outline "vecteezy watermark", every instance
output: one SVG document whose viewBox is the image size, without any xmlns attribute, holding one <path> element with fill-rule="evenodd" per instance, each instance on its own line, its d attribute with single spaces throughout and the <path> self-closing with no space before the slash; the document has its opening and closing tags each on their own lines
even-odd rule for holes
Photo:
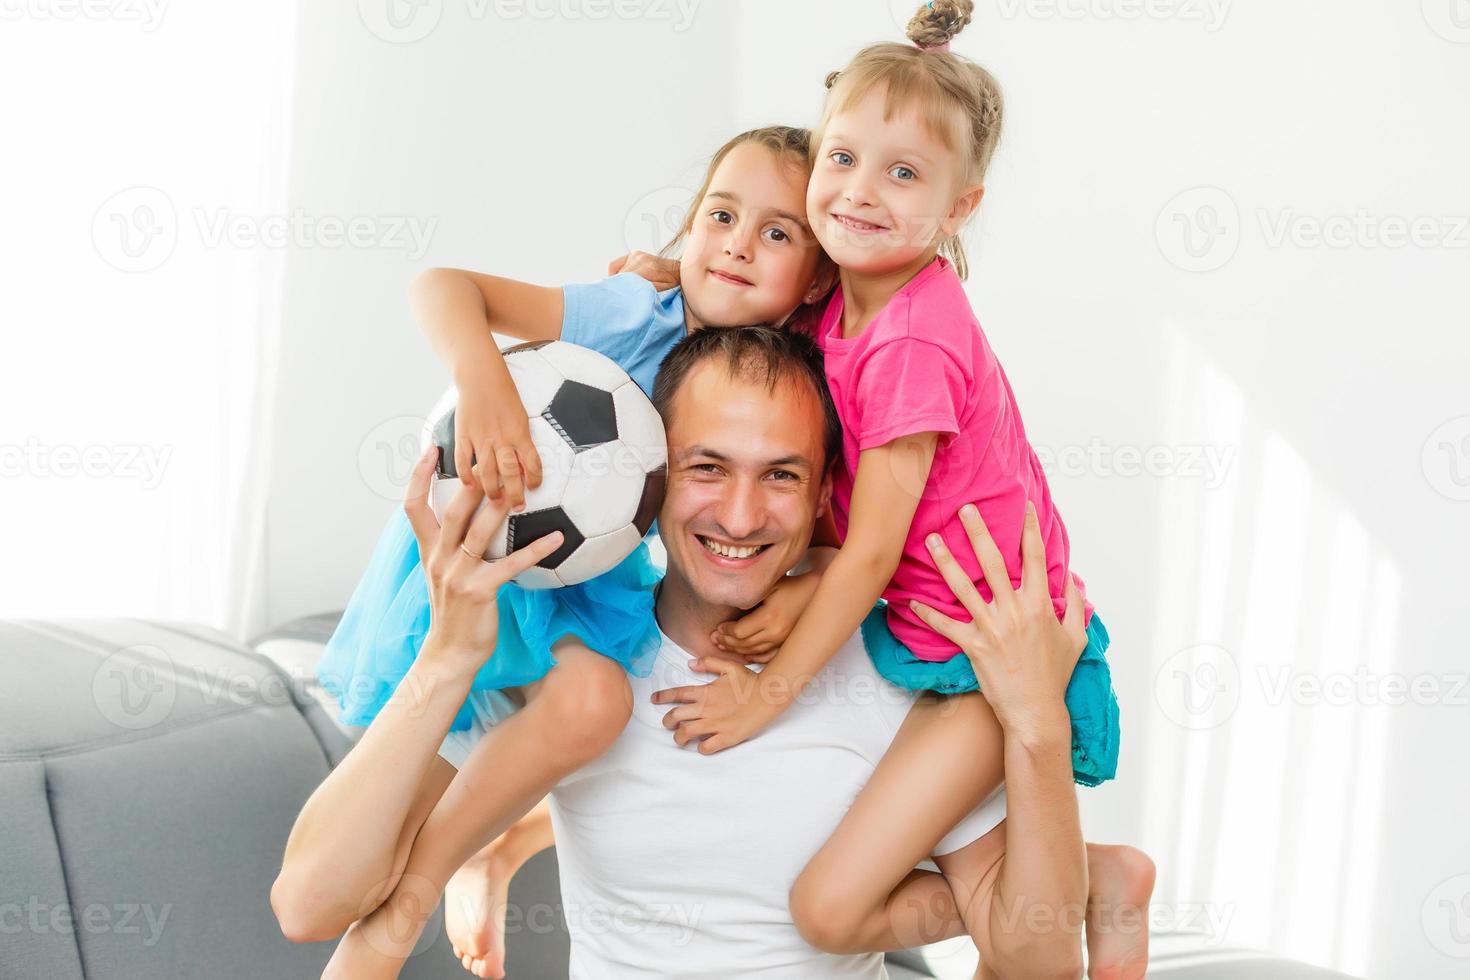
<svg viewBox="0 0 1470 980">
<path fill-rule="evenodd" d="M 97 903 L 75 906 L 68 903 L 46 903 L 37 896 L 30 896 L 26 902 L 0 903 L 0 935 L 16 935 L 24 933 L 35 935 L 57 934 L 74 935 L 79 931 L 91 934 L 142 935 L 142 946 L 149 949 L 157 943 L 173 907 L 172 902 L 157 906 L 146 903 L 119 903 L 108 905 Z"/>
<path fill-rule="evenodd" d="M 94 673 L 92 684 L 93 700 L 103 718 L 120 728 L 135 731 L 152 727 L 164 721 L 171 714 L 177 695 L 177 684 L 174 661 L 163 648 L 150 644 L 138 644 L 117 650 L 105 658 Z"/>
<path fill-rule="evenodd" d="M 1163 256 L 1178 268 L 1192 272 L 1207 272 L 1222 268 L 1235 254 L 1241 241 L 1241 224 L 1239 210 L 1233 198 L 1219 187 L 1198 187 L 1178 194 L 1166 204 L 1157 217 L 1155 228 L 1156 241 Z"/>
<path fill-rule="evenodd" d="M 91 233 L 94 246 L 103 260 L 123 272 L 146 272 L 161 266 L 170 256 L 177 245 L 178 235 L 177 214 L 171 199 L 157 187 L 135 186 L 121 190 L 102 203 L 94 214 Z"/>
<path fill-rule="evenodd" d="M 1291 207 L 1270 208 L 1258 207 L 1251 212 L 1263 243 L 1267 248 L 1393 250 L 1405 249 L 1470 251 L 1470 215 L 1409 215 L 1377 214 L 1361 208 L 1349 212 L 1307 215 Z M 1218 187 L 1198 187 L 1179 194 L 1163 207 L 1156 221 L 1155 234 L 1160 251 L 1171 264 L 1188 272 L 1209 272 L 1224 267 L 1237 252 L 1247 225 L 1233 196 Z"/>
<path fill-rule="evenodd" d="M 358 0 L 359 17 L 366 28 L 377 37 L 390 43 L 413 43 L 427 36 L 437 27 L 443 12 L 443 0 Z"/>
<path fill-rule="evenodd" d="M 201 240 L 206 247 L 216 248 L 223 244 L 242 249 L 258 247 L 336 248 L 403 250 L 411 261 L 420 259 L 428 249 L 439 218 L 424 219 L 413 215 L 356 215 L 345 219 L 335 215 L 312 215 L 298 207 L 288 215 L 264 215 L 238 214 L 222 208 L 210 210 L 195 208 L 192 213 Z"/>
<path fill-rule="evenodd" d="M 154 490 L 162 481 L 174 446 L 124 443 L 110 444 L 97 443 L 84 445 L 46 443 L 29 436 L 24 443 L 10 444 L 0 443 L 0 479 L 23 477 L 69 479 L 75 478 L 136 480 L 144 490 Z"/>
<path fill-rule="evenodd" d="M 1421 6 L 1424 18 L 1432 30 L 1441 37 L 1455 43 L 1470 44 L 1470 0 L 1421 0 Z"/>
<path fill-rule="evenodd" d="M 1241 682 L 1238 664 L 1232 654 L 1225 648 L 1214 644 L 1200 644 L 1183 649 L 1169 657 L 1157 671 L 1154 685 L 1156 702 L 1166 717 L 1181 727 L 1190 730 L 1205 730 L 1215 728 L 1227 722 L 1235 712 L 1241 697 Z"/>
<path fill-rule="evenodd" d="M 643 195 L 630 206 L 624 220 L 624 243 L 629 252 L 640 251 L 657 254 L 682 229 L 695 191 L 691 188 L 672 185 L 660 188 Z"/>
<path fill-rule="evenodd" d="M 1160 478 L 1200 481 L 1206 489 L 1217 489 L 1226 481 L 1239 447 L 1201 444 L 1110 445 L 1095 437 L 1088 444 L 1059 447 L 1034 446 L 1037 457 L 1048 477 Z"/>
<path fill-rule="evenodd" d="M 669 23 L 676 34 L 691 28 L 702 0 L 463 0 L 465 18 L 477 22 L 492 18 L 501 21 L 527 20 L 540 21 L 556 20 L 601 22 L 611 20 Z M 358 0 L 359 17 L 372 34 L 389 43 L 406 44 L 422 40 L 437 28 L 443 13 L 443 0 Z"/>
<path fill-rule="evenodd" d="M 1421 907 L 1421 927 L 1430 944 L 1437 950 L 1447 956 L 1458 959 L 1470 959 L 1470 874 L 1458 874 L 1440 882 L 1428 893 Z"/>
<path fill-rule="evenodd" d="M 410 260 L 418 260 L 427 252 L 439 218 L 424 218 L 412 215 L 314 215 L 299 207 L 286 214 L 254 214 L 237 212 L 225 207 L 193 207 L 183 228 L 189 229 L 204 248 L 338 248 L 402 250 Z M 181 223 L 172 198 L 158 187 L 134 186 L 111 195 L 95 212 L 92 223 L 92 242 L 103 261 L 122 272 L 147 272 L 162 266 L 174 252 L 181 236 Z"/>
<path fill-rule="evenodd" d="M 423 416 L 403 415 L 384 420 L 365 435 L 358 448 L 358 468 L 363 481 L 373 492 L 387 500 L 402 501 L 413 470 L 424 449 L 423 441 L 426 420 Z"/>
<path fill-rule="evenodd" d="M 1407 247 L 1422 249 L 1470 249 L 1470 215 L 1446 216 L 1420 215 L 1412 217 L 1373 214 L 1361 208 L 1349 214 L 1319 215 L 1300 214 L 1290 207 L 1273 210 L 1261 208 L 1256 211 L 1265 242 L 1270 248 L 1281 248 L 1289 245 L 1303 249 L 1323 247 L 1338 249 L 1401 249 Z"/>
<path fill-rule="evenodd" d="M 0 0 L 0 20 L 17 21 L 23 20 L 68 22 L 77 20 L 108 21 L 138 24 L 143 32 L 153 32 L 161 23 L 169 0 Z"/>
<path fill-rule="evenodd" d="M 1422 449 L 1421 462 L 1424 475 L 1432 489 L 1448 499 L 1455 501 L 1470 501 L 1470 416 L 1462 416 L 1445 421 L 1430 434 Z"/>
<path fill-rule="evenodd" d="M 1399 706 L 1404 705 L 1470 707 L 1470 673 L 1414 674 L 1373 672 L 1361 664 L 1349 671 L 1319 673 L 1298 671 L 1289 665 L 1262 665 L 1257 667 L 1259 681 L 1266 705 L 1274 707 L 1287 703 L 1300 706 Z"/>
</svg>

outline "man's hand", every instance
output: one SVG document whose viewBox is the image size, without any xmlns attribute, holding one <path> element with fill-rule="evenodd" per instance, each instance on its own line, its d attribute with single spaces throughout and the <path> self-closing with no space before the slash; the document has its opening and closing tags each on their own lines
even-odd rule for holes
<svg viewBox="0 0 1470 980">
<path fill-rule="evenodd" d="M 756 734 L 780 714 L 790 699 L 790 693 L 768 690 L 769 685 L 761 683 L 761 675 L 745 666 L 723 656 L 693 660 L 694 669 L 720 674 L 719 678 L 707 684 L 664 689 L 654 693 L 652 699 L 654 704 L 681 703 L 663 716 L 663 725 L 673 731 L 676 743 L 682 747 L 697 738 L 703 738 L 698 747 L 701 754 L 711 754 L 743 742 Z"/>
<path fill-rule="evenodd" d="M 1087 641 L 1083 623 L 1084 604 L 1073 577 L 1068 574 L 1065 618 L 1059 622 L 1048 590 L 1045 550 L 1033 504 L 1028 502 L 1022 537 L 1022 581 L 1019 591 L 1012 588 L 1005 562 L 974 505 L 962 507 L 960 517 L 995 601 L 987 604 L 937 534 L 929 537 L 931 555 L 949 587 L 974 619 L 963 624 L 915 600 L 910 607 L 928 625 L 960 647 L 969 656 L 984 695 L 1007 734 L 1027 738 L 1055 735 L 1059 721 L 1064 734 L 1070 717 L 1064 701 L 1065 688 Z"/>
<path fill-rule="evenodd" d="M 486 497 L 481 483 L 461 484 L 446 510 L 442 527 L 431 509 L 428 498 L 438 447 L 431 447 L 417 462 L 408 486 L 404 507 L 416 538 L 430 598 L 430 634 L 439 641 L 425 644 L 424 651 L 438 651 L 478 670 L 494 651 L 498 637 L 498 606 L 496 598 L 499 587 L 550 555 L 563 542 L 560 531 L 543 536 L 503 559 L 491 562 L 481 557 L 506 516 L 507 502 L 490 502 L 476 512 Z"/>
<path fill-rule="evenodd" d="M 611 276 L 623 272 L 632 272 L 651 282 L 659 292 L 680 285 L 679 260 L 661 257 L 640 251 L 633 251 L 610 262 L 607 275 Z"/>
<path fill-rule="evenodd" d="M 779 580 L 760 605 L 739 619 L 719 624 L 711 639 L 720 650 L 744 657 L 748 662 L 765 663 L 771 660 L 789 635 L 820 584 L 820 570 L 796 575 L 788 575 Z"/>
</svg>

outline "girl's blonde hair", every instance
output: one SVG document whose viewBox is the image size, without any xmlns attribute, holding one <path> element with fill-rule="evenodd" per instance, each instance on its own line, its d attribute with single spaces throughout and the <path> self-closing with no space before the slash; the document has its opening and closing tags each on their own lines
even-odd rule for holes
<svg viewBox="0 0 1470 980">
<path fill-rule="evenodd" d="M 661 257 L 672 257 L 674 252 L 691 231 L 704 197 L 708 193 L 713 176 L 721 163 L 732 150 L 746 143 L 754 143 L 765 147 L 777 156 L 779 161 L 810 174 L 812 145 L 810 129 L 778 125 L 758 128 L 738 134 L 717 150 L 709 162 L 701 186 L 692 199 L 680 229 L 657 254 Z"/>
<path fill-rule="evenodd" d="M 811 135 L 810 146 L 814 154 L 832 117 L 854 105 L 875 89 L 886 89 L 884 116 L 888 120 L 902 107 L 914 106 L 927 127 L 950 149 L 965 157 L 962 187 L 982 184 L 1000 139 L 1004 100 L 997 80 L 983 67 L 944 48 L 971 21 L 974 5 L 970 0 L 935 0 L 919 8 L 905 30 L 913 44 L 881 43 L 862 49 L 845 68 L 827 75 L 828 93 L 820 122 Z M 967 277 L 968 266 L 958 234 L 945 237 L 939 249 L 953 264 L 961 280 Z"/>
</svg>

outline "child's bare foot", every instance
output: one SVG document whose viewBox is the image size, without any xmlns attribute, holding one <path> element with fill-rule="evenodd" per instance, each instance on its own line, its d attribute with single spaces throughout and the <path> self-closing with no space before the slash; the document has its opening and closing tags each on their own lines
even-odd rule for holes
<svg viewBox="0 0 1470 980">
<path fill-rule="evenodd" d="M 1148 962 L 1148 905 L 1155 881 L 1154 862 L 1140 850 L 1126 845 L 1088 845 L 1089 895 L 1086 919 L 1087 976 L 1093 980 L 1143 980 Z"/>
<path fill-rule="evenodd" d="M 525 859 L 517 855 L 517 849 L 503 846 L 503 838 L 488 846 L 463 865 L 448 882 L 445 891 L 445 922 L 446 932 L 455 952 L 466 969 L 478 977 L 499 980 L 505 976 L 505 925 L 509 883 Z"/>
</svg>

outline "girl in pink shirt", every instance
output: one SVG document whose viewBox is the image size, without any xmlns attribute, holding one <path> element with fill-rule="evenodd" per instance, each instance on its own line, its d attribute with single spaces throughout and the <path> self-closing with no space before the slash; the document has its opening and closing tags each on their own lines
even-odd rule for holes
<svg viewBox="0 0 1470 980">
<path fill-rule="evenodd" d="M 953 642 L 939 632 L 937 613 L 967 624 L 969 615 L 944 582 L 930 548 L 941 541 L 987 602 L 992 601 L 963 523 L 977 508 L 1005 561 L 1014 585 L 1021 580 L 1021 537 L 1026 520 L 1035 520 L 1045 546 L 1048 584 L 1059 619 L 1072 583 L 1067 536 L 1006 378 L 961 288 L 967 267 L 958 234 L 981 202 L 985 174 L 998 141 L 1002 109 L 1000 88 L 985 69 L 948 51 L 948 40 L 968 21 L 973 4 L 951 0 L 922 7 L 908 28 L 915 45 L 881 44 L 862 50 L 847 68 L 828 77 L 829 96 L 811 142 L 814 167 L 807 194 L 807 223 L 840 271 L 840 286 L 812 328 L 825 356 L 827 379 L 843 425 L 845 457 L 833 476 L 833 517 L 842 545 L 761 676 L 763 691 L 798 691 L 860 627 L 870 656 L 884 678 L 908 690 L 958 693 L 978 690 L 973 664 Z M 903 797 L 863 803 L 867 814 L 890 813 L 899 823 L 884 842 L 886 854 L 926 854 L 952 825 L 937 826 L 937 813 L 964 815 L 958 801 L 976 801 L 997 787 L 1002 771 L 1002 729 L 988 711 L 987 737 L 977 744 L 974 723 L 959 723 L 936 700 L 920 698 L 914 710 L 935 711 L 934 725 L 951 725 L 955 736 L 924 763 L 936 773 L 916 795 L 916 780 L 883 776 L 886 757 L 865 792 Z M 882 879 L 900 865 L 856 842 L 871 836 L 871 821 L 860 832 L 840 830 L 797 881 L 792 913 L 807 935 L 843 938 L 834 918 L 858 931 L 900 893 L 902 882 Z M 1105 655 L 1109 635 L 1083 599 L 1088 642 L 1065 693 L 1071 719 L 1074 780 L 1090 787 L 1116 776 L 1118 708 Z M 719 751 L 754 735 L 788 707 L 792 698 L 740 696 L 729 674 L 708 685 L 697 709 L 704 753 Z M 974 896 L 981 883 L 951 880 L 955 896 Z M 991 946 L 983 923 L 972 934 L 984 954 Z M 834 905 L 859 911 L 833 915 Z"/>
</svg>

